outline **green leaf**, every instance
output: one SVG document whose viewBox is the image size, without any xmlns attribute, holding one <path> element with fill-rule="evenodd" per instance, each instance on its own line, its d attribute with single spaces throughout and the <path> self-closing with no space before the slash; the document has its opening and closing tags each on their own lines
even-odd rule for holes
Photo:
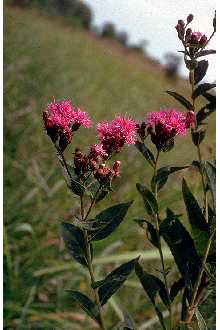
<svg viewBox="0 0 220 330">
<path fill-rule="evenodd" d="M 139 257 L 132 260 L 121 265 L 115 269 L 109 274 L 107 275 L 105 279 L 94 283 L 92 287 L 95 288 L 99 288 L 98 293 L 101 305 L 104 305 L 108 300 L 123 284 L 126 280 L 127 278 L 133 270 L 137 261 Z"/>
<path fill-rule="evenodd" d="M 131 202 L 125 203 L 121 203 L 108 208 L 100 213 L 96 216 L 95 221 L 96 221 L 98 225 L 99 223 L 101 228 L 100 227 L 97 231 L 93 231 L 89 234 L 91 235 L 91 240 L 101 240 L 107 237 L 118 227 L 125 217 L 129 208 L 133 202 L 132 200 Z"/>
<path fill-rule="evenodd" d="M 203 255 L 206 249 L 210 234 L 209 231 L 209 227 L 204 216 L 202 211 L 197 201 L 192 193 L 188 187 L 186 182 L 183 178 L 182 187 L 183 197 L 186 208 L 189 221 L 191 225 L 194 241 L 197 251 L 199 255 Z"/>
<path fill-rule="evenodd" d="M 83 196 L 84 193 L 86 188 L 79 182 L 75 180 L 71 179 L 71 189 L 73 193 L 79 196 Z"/>
<path fill-rule="evenodd" d="M 80 183 L 80 179 L 76 172 L 75 167 L 71 164 L 68 162 L 67 161 L 65 166 L 61 157 L 62 156 L 58 156 L 58 157 L 63 168 L 63 172 L 65 179 L 67 185 L 71 191 L 75 194 L 80 196 L 80 193 L 84 192 L 85 188 Z M 66 165 L 70 174 L 70 177 L 66 169 L 66 167 Z"/>
<path fill-rule="evenodd" d="M 150 274 L 143 270 L 143 269 L 139 263 L 136 263 L 135 268 L 136 275 L 137 275 L 145 291 L 154 307 L 163 329 L 166 329 L 164 322 L 162 313 L 158 307 L 156 301 L 156 297 L 158 293 L 165 304 L 166 306 L 168 303 L 168 298 L 166 294 L 166 290 L 164 285 L 163 282 L 156 277 Z"/>
<path fill-rule="evenodd" d="M 69 223 L 63 222 L 62 221 L 61 228 L 61 234 L 67 249 L 68 249 L 73 258 L 82 265 L 87 267 L 87 262 L 85 253 L 86 249 L 86 248 L 83 231 L 79 228 Z"/>
<path fill-rule="evenodd" d="M 216 54 L 216 50 L 210 49 L 212 50 L 203 50 L 199 52 L 196 56 L 196 58 L 209 55 L 214 54 Z"/>
<path fill-rule="evenodd" d="M 138 191 L 142 196 L 144 203 L 145 207 L 147 211 L 150 216 L 153 216 L 158 213 L 158 205 L 156 200 L 154 196 L 150 190 L 149 190 L 144 186 L 139 183 L 137 183 L 136 186 Z"/>
<path fill-rule="evenodd" d="M 157 184 L 157 190 L 159 191 L 166 183 L 170 174 L 174 173 L 178 171 L 180 171 L 189 167 L 188 164 L 187 166 L 175 167 L 166 166 L 161 168 L 157 170 L 156 177 L 155 179 L 153 176 L 151 184 L 153 191 L 155 188 L 155 184 Z"/>
<path fill-rule="evenodd" d="M 166 242 L 170 249 L 172 254 L 181 274 L 186 282 L 187 284 L 190 281 L 194 282 L 197 278 L 201 265 L 201 261 L 197 253 L 193 240 L 188 232 L 179 220 L 177 216 L 169 209 L 167 209 L 167 216 L 160 225 L 160 233 Z"/>
<path fill-rule="evenodd" d="M 203 96 L 210 102 L 210 108 L 216 108 L 216 96 L 215 94 L 211 94 L 206 92 L 202 94 L 204 95 Z"/>
<path fill-rule="evenodd" d="M 202 83 L 204 84 L 200 84 L 194 91 L 192 95 L 193 99 L 195 99 L 199 96 L 202 95 L 209 90 L 216 87 L 216 85 L 214 82 L 213 84 L 207 83 Z"/>
<path fill-rule="evenodd" d="M 196 131 L 192 132 L 192 140 L 195 146 L 201 145 L 200 144 L 204 139 L 206 134 L 206 130 L 204 129 L 199 129 Z"/>
<path fill-rule="evenodd" d="M 101 189 L 96 198 L 96 204 L 102 200 L 109 194 L 109 190 Z"/>
<path fill-rule="evenodd" d="M 167 93 L 173 97 L 187 109 L 190 110 L 194 109 L 193 108 L 193 106 L 186 98 L 179 94 L 175 92 L 171 91 L 166 91 Z"/>
<path fill-rule="evenodd" d="M 135 145 L 137 149 L 141 152 L 144 157 L 152 167 L 154 167 L 155 161 L 155 159 L 153 153 L 147 148 L 145 144 L 138 141 L 136 141 Z"/>
<path fill-rule="evenodd" d="M 207 161 L 202 163 L 202 167 L 204 168 L 204 171 L 206 174 L 207 179 L 208 183 L 212 196 L 213 200 L 214 208 L 216 208 L 216 168 L 209 162 Z"/>
<path fill-rule="evenodd" d="M 89 316 L 100 324 L 101 324 L 99 311 L 97 306 L 90 298 L 78 291 L 67 290 L 71 295 L 74 300 L 78 302 L 80 306 L 87 314 Z"/>
<path fill-rule="evenodd" d="M 204 120 L 212 114 L 216 110 L 214 106 L 214 109 L 211 104 L 210 104 L 208 104 L 206 105 L 198 111 L 197 115 L 196 116 L 196 120 L 198 125 L 201 125 Z M 210 106 L 210 105 L 211 105 L 211 109 Z"/>
<path fill-rule="evenodd" d="M 96 204 L 105 198 L 109 193 L 110 189 L 107 187 L 102 186 L 100 190 L 100 183 L 97 181 L 94 182 L 90 183 L 87 187 L 87 191 L 89 191 L 92 198 L 94 198 L 96 196 L 95 200 Z"/>
<path fill-rule="evenodd" d="M 195 313 L 195 316 L 196 314 L 198 329 L 201 330 L 208 330 L 208 328 L 204 319 L 202 315 L 199 311 L 197 307 Z"/>
<path fill-rule="evenodd" d="M 135 223 L 136 221 L 140 227 L 146 230 L 146 234 L 148 239 L 154 246 L 158 248 L 159 246 L 158 237 L 157 232 L 154 226 L 149 222 L 145 220 L 135 219 Z"/>
<path fill-rule="evenodd" d="M 205 77 L 208 67 L 208 65 L 209 65 L 207 60 L 201 60 L 203 61 L 199 61 L 197 66 L 194 71 L 194 83 L 197 84 Z"/>
<path fill-rule="evenodd" d="M 172 287 L 171 285 L 170 294 L 170 299 L 172 303 L 173 301 L 177 295 L 185 286 L 185 282 L 183 278 L 180 278 L 180 279 L 173 283 Z"/>
</svg>

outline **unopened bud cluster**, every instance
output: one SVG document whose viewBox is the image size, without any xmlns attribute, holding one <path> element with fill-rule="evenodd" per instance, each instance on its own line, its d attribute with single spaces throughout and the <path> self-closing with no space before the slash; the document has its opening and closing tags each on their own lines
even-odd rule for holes
<svg viewBox="0 0 220 330">
<path fill-rule="evenodd" d="M 101 184 L 103 184 L 107 183 L 113 179 L 114 178 L 119 176 L 120 174 L 120 168 L 121 162 L 119 161 L 115 161 L 113 165 L 113 169 L 107 166 L 105 161 L 106 155 L 106 153 L 101 154 L 97 155 L 96 148 L 97 145 L 92 145 L 88 154 L 84 154 L 79 148 L 76 148 L 74 153 L 74 161 L 75 171 L 78 176 L 83 180 L 89 173 L 93 173 L 94 177 L 99 180 Z"/>
<path fill-rule="evenodd" d="M 191 28 L 187 26 L 192 22 L 194 18 L 192 14 L 189 14 L 186 20 L 186 24 L 183 20 L 178 20 L 178 22 L 175 28 L 176 28 L 178 35 L 178 37 L 181 41 L 184 46 L 185 50 L 187 50 L 187 55 L 193 58 L 196 53 L 207 45 L 209 39 L 206 35 L 200 32 L 193 32 Z M 216 17 L 214 17 L 213 22 L 214 34 L 216 30 Z"/>
<path fill-rule="evenodd" d="M 187 28 L 188 24 L 192 22 L 193 20 L 193 16 L 191 13 L 187 18 L 187 23 L 186 23 L 182 20 L 178 20 L 178 25 L 177 23 L 176 28 L 178 35 L 179 38 L 186 47 L 193 48 L 199 48 L 204 47 L 208 40 L 206 35 L 200 32 L 192 32 L 192 30 L 191 28 Z"/>
</svg>

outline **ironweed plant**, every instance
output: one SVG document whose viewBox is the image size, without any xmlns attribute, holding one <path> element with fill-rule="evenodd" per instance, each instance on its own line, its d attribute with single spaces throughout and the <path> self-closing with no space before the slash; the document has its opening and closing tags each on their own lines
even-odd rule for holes
<svg viewBox="0 0 220 330">
<path fill-rule="evenodd" d="M 72 162 L 67 161 L 64 155 L 65 149 L 72 143 L 72 139 L 81 126 L 90 129 L 93 124 L 88 113 L 82 111 L 67 100 L 58 102 L 54 100 L 43 112 L 43 121 L 47 133 L 53 142 L 69 188 L 79 198 L 80 212 L 74 216 L 71 223 L 63 222 L 61 226 L 62 237 L 73 258 L 88 270 L 93 297 L 89 297 L 79 291 L 68 291 L 72 297 L 91 318 L 97 322 L 101 329 L 106 329 L 103 307 L 109 299 L 123 284 L 129 275 L 134 271 L 154 307 L 162 329 L 206 329 L 205 321 L 199 311 L 200 306 L 206 298 L 208 290 L 215 284 L 215 176 L 216 171 L 214 163 L 202 159 L 201 145 L 206 136 L 207 119 L 215 111 L 216 97 L 212 90 L 216 85 L 212 83 L 201 83 L 208 69 L 208 61 L 201 58 L 210 54 L 215 54 L 215 50 L 206 48 L 216 31 L 216 18 L 213 19 L 213 32 L 209 38 L 200 32 L 193 32 L 189 25 L 194 20 L 191 13 L 185 21 L 179 19 L 176 29 L 183 48 L 180 52 L 183 54 L 186 67 L 189 72 L 189 83 L 192 91 L 189 99 L 174 91 L 166 92 L 183 106 L 187 111 L 181 112 L 174 108 L 164 109 L 154 112 L 150 112 L 142 123 L 138 124 L 131 118 L 119 116 L 109 122 L 105 121 L 97 124 L 96 129 L 99 142 L 88 147 L 86 153 L 75 147 Z M 134 145 L 143 156 L 152 170 L 152 177 L 150 187 L 137 183 L 136 187 L 143 200 L 146 211 L 146 219 L 135 219 L 136 223 L 145 230 L 149 241 L 159 252 L 161 266 L 159 277 L 145 271 L 140 262 L 141 256 L 122 264 L 101 280 L 95 279 L 93 267 L 93 247 L 96 242 L 104 239 L 113 233 L 124 219 L 133 201 L 124 202 L 114 205 L 91 217 L 91 212 L 108 194 L 113 193 L 114 181 L 120 179 L 120 160 L 112 161 L 112 157 L 120 154 L 126 145 Z M 164 187 L 172 173 L 192 167 L 197 170 L 201 177 L 202 205 L 198 202 L 185 179 L 182 180 L 182 195 L 191 230 L 187 230 L 181 221 L 181 215 L 167 207 L 165 218 L 160 211 L 160 190 Z M 161 153 L 168 152 L 175 147 L 175 136 L 184 136 L 190 131 L 197 156 L 190 164 L 179 166 L 172 164 L 163 167 L 159 167 Z M 169 279 L 170 271 L 166 266 L 163 254 L 162 241 L 169 247 L 179 272 L 179 278 L 170 284 L 173 279 Z M 131 317 L 126 314 L 124 321 L 113 329 L 136 329 Z M 181 294 L 181 312 L 174 311 L 176 296 Z M 169 322 L 164 321 L 164 312 L 159 308 L 158 299 L 160 299 L 169 316 Z M 196 102 L 199 97 L 206 101 L 200 110 Z"/>
</svg>

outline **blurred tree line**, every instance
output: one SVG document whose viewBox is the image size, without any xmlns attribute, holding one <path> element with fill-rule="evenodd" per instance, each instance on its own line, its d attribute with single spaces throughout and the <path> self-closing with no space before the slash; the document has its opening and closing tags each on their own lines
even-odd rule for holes
<svg viewBox="0 0 220 330">
<path fill-rule="evenodd" d="M 90 29 L 92 20 L 92 12 L 89 6 L 79 0 L 9 0 L 8 3 L 15 6 L 23 7 L 27 7 L 38 8 L 44 10 L 48 14 L 62 16 L 68 19 L 69 22 L 72 19 L 86 29 Z"/>
<path fill-rule="evenodd" d="M 97 35 L 104 38 L 108 38 L 114 40 L 118 42 L 123 46 L 145 57 L 146 57 L 148 42 L 145 40 L 140 41 L 139 44 L 132 45 L 128 43 L 128 34 L 124 31 L 117 31 L 114 24 L 110 22 L 106 22 L 101 29 L 92 26 L 93 13 L 90 7 L 81 0 L 7 0 L 6 3 L 15 6 L 36 8 L 42 10 L 50 15 L 62 16 L 70 23 L 77 24 L 83 28 L 88 30 L 92 30 Z M 180 63 L 179 57 L 171 53 L 165 54 L 165 64 L 164 71 L 167 78 L 175 80 L 178 75 L 179 71 Z"/>
</svg>

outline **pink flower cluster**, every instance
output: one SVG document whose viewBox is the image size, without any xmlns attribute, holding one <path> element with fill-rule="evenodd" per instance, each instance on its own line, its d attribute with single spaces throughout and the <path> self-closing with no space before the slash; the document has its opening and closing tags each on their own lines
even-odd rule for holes
<svg viewBox="0 0 220 330">
<path fill-rule="evenodd" d="M 191 44 L 197 45 L 198 43 L 201 47 L 202 46 L 207 42 L 207 36 L 204 34 L 200 32 L 193 32 L 191 35 L 189 42 Z"/>
<path fill-rule="evenodd" d="M 81 125 L 87 128 L 91 127 L 92 122 L 87 113 L 82 111 L 78 108 L 73 106 L 71 102 L 67 100 L 57 102 L 53 102 L 48 105 L 46 110 L 43 111 L 43 119 L 44 123 L 47 133 L 55 143 L 59 136 L 60 137 L 63 148 L 67 147 L 67 144 L 71 143 L 73 131 L 77 130 Z"/>
<path fill-rule="evenodd" d="M 183 112 L 179 112 L 172 108 L 170 109 L 165 109 L 161 111 L 157 112 L 152 112 L 148 114 L 146 121 L 148 131 L 151 135 L 152 142 L 159 148 L 164 146 L 169 140 L 173 138 L 177 135 L 182 135 L 182 136 L 186 135 L 188 128 L 194 124 L 195 120 L 195 116 L 193 111 L 189 111 L 188 113 Z"/>
<path fill-rule="evenodd" d="M 108 157 L 108 154 L 107 153 L 103 148 L 102 144 L 94 144 L 90 146 L 90 158 L 96 161 L 98 160 L 98 158 L 104 159 Z"/>
<path fill-rule="evenodd" d="M 136 123 L 131 119 L 126 119 L 128 118 L 118 116 L 113 120 L 111 122 L 107 122 L 105 121 L 97 124 L 97 131 L 103 148 L 107 153 L 109 155 L 113 152 L 120 152 L 122 148 L 125 144 L 134 144 L 136 139 Z"/>
</svg>

